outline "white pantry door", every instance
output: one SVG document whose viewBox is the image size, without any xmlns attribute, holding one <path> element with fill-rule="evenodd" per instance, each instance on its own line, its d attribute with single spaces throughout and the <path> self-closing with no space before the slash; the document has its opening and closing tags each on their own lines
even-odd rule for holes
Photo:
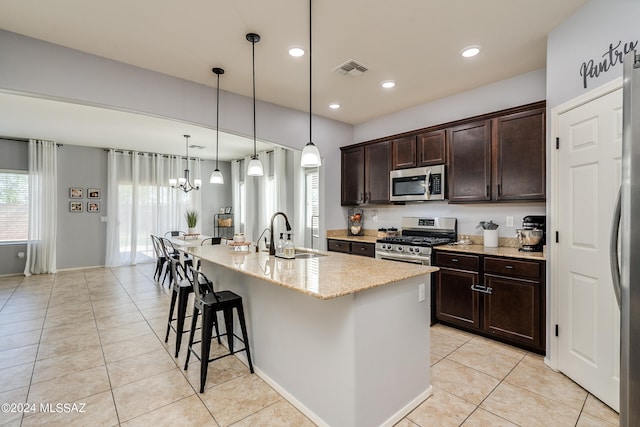
<svg viewBox="0 0 640 427">
<path fill-rule="evenodd" d="M 609 239 L 615 200 L 620 184 L 621 171 L 622 113 L 622 88 L 580 105 L 559 115 L 558 122 L 559 149 L 558 154 L 558 191 L 557 204 L 559 241 L 557 245 L 558 293 L 558 369 L 614 409 L 619 410 L 619 311 L 614 295 L 609 264 Z"/>
</svg>

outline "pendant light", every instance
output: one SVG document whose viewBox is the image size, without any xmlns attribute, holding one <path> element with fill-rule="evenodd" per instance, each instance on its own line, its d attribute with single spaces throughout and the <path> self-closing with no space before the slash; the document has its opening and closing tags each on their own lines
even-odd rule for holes
<svg viewBox="0 0 640 427">
<path fill-rule="evenodd" d="M 194 179 L 193 185 L 191 184 L 190 179 L 190 175 L 189 164 L 190 160 L 189 155 L 189 141 L 190 135 L 184 135 L 186 142 L 186 168 L 184 171 L 184 176 L 177 178 L 169 178 L 169 185 L 174 188 L 177 188 L 187 193 L 193 190 L 199 190 L 202 183 L 201 179 Z"/>
<path fill-rule="evenodd" d="M 252 53 L 253 75 L 253 140 L 254 152 L 248 165 L 247 170 L 247 175 L 252 176 L 263 176 L 263 166 L 257 155 L 256 148 L 256 105 L 255 82 L 255 43 L 260 42 L 260 35 L 253 33 L 249 33 L 245 35 L 247 40 L 252 43 Z"/>
<path fill-rule="evenodd" d="M 224 184 L 224 178 L 222 173 L 218 167 L 218 157 L 219 135 L 219 109 L 220 87 L 220 75 L 224 73 L 224 69 L 216 67 L 211 70 L 217 75 L 217 85 L 216 108 L 216 161 L 215 170 L 211 174 L 210 179 L 210 183 L 215 184 Z"/>
<path fill-rule="evenodd" d="M 305 168 L 317 167 L 321 166 L 321 159 L 319 151 L 316 145 L 312 141 L 312 0 L 309 0 L 309 140 L 302 151 L 301 158 L 301 166 Z"/>
</svg>

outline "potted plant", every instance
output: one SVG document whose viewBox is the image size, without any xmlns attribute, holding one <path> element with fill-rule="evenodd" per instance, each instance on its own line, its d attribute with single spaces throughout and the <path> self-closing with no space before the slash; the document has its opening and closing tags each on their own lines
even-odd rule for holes
<svg viewBox="0 0 640 427">
<path fill-rule="evenodd" d="M 185 214 L 188 230 L 188 234 L 195 234 L 196 232 L 195 228 L 197 224 L 198 216 L 198 211 L 194 210 L 187 210 Z"/>
</svg>

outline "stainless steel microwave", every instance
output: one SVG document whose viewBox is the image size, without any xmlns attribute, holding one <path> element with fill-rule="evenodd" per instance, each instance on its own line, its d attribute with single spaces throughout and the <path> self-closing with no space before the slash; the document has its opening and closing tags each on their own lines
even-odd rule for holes
<svg viewBox="0 0 640 427">
<path fill-rule="evenodd" d="M 390 201 L 395 202 L 420 201 L 441 200 L 445 200 L 445 174 L 444 165 L 397 170 L 390 171 Z"/>
</svg>

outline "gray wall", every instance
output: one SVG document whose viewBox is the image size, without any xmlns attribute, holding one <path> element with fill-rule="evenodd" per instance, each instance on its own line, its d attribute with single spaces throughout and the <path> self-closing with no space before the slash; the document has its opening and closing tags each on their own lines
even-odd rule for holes
<svg viewBox="0 0 640 427">
<path fill-rule="evenodd" d="M 28 170 L 28 144 L 25 142 L 0 139 L 0 169 L 24 171 Z M 26 259 L 17 257 L 19 252 L 26 253 L 26 244 L 0 244 L 0 275 L 17 274 L 24 272 L 25 263 Z"/>
<path fill-rule="evenodd" d="M 102 149 L 68 145 L 64 145 L 58 149 L 58 181 L 57 185 L 58 217 L 57 242 L 56 246 L 57 256 L 57 268 L 61 270 L 104 265 L 105 257 L 106 223 L 101 222 L 101 217 L 106 216 L 107 208 L 107 152 Z M 69 190 L 70 186 L 84 188 L 83 199 L 72 199 L 83 203 L 83 212 L 69 212 Z M 98 200 L 90 199 L 100 203 L 100 213 L 87 212 L 87 188 L 100 188 L 102 197 Z"/>
<path fill-rule="evenodd" d="M 0 30 L 0 49 L 3 59 L 3 65 L 0 69 L 0 89 L 73 102 L 176 119 L 211 128 L 215 127 L 215 99 L 214 88 L 179 79 L 2 30 Z M 325 230 L 325 221 L 340 212 L 340 153 L 337 147 L 353 142 L 353 126 L 316 116 L 314 120 L 314 141 L 321 151 L 323 163 L 329 169 L 323 174 L 321 201 L 321 232 Z M 308 139 L 308 114 L 268 103 L 257 101 L 257 132 L 259 138 L 287 147 L 302 150 Z M 225 107 L 220 113 L 220 122 L 226 125 L 222 130 L 242 135 L 252 135 L 252 102 L 250 98 L 222 91 L 221 100 Z"/>
<path fill-rule="evenodd" d="M 588 78 L 586 89 L 580 72 L 583 63 L 593 60 L 596 65 L 608 58 L 610 43 L 615 47 L 621 42 L 617 50 L 624 50 L 624 44 L 640 41 L 640 27 L 637 22 L 640 15 L 640 2 L 627 0 L 613 0 L 609 1 L 591 0 L 548 35 L 547 50 L 547 108 L 552 108 L 589 91 L 622 75 L 622 65 L 617 63 L 595 78 Z M 640 50 L 640 45 L 636 48 Z"/>
</svg>

